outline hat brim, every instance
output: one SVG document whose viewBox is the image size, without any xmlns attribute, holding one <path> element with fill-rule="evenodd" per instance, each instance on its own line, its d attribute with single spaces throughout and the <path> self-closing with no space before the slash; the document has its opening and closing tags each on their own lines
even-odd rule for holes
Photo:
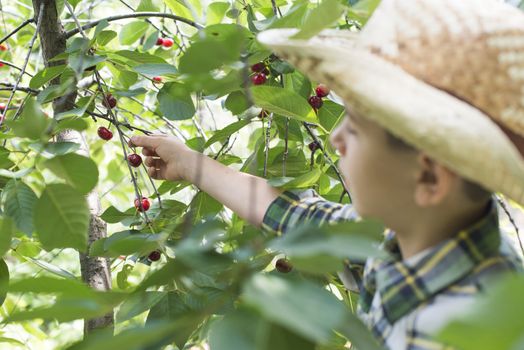
<svg viewBox="0 0 524 350">
<path fill-rule="evenodd" d="M 358 34 L 336 30 L 326 30 L 308 40 L 290 39 L 297 29 L 269 29 L 258 34 L 257 39 L 280 57 L 288 61 L 313 80 L 327 84 L 350 106 L 402 139 L 462 176 L 483 186 L 490 191 L 501 193 L 524 206 L 524 160 L 516 147 L 498 125 L 486 114 L 457 98 L 414 77 L 401 68 L 358 45 Z"/>
</svg>

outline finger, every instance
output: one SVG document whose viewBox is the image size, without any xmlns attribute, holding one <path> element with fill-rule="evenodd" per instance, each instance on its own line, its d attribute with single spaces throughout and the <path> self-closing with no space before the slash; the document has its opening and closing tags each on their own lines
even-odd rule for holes
<svg viewBox="0 0 524 350">
<path fill-rule="evenodd" d="M 144 147 L 142 150 L 142 154 L 146 156 L 157 156 L 158 158 L 158 155 L 154 150 Z"/>
<path fill-rule="evenodd" d="M 146 147 L 151 149 L 154 150 L 158 147 L 160 140 L 160 135 L 154 135 L 154 134 L 149 136 L 139 135 L 135 135 L 130 138 L 129 142 L 129 146 L 132 147 Z"/>
<path fill-rule="evenodd" d="M 146 157 L 144 161 L 144 162 L 146 166 L 150 166 L 157 167 L 157 169 L 162 162 L 161 159 L 157 158 L 150 157 Z"/>
<path fill-rule="evenodd" d="M 158 174 L 158 172 L 156 168 L 154 167 L 148 167 L 147 170 L 148 175 L 152 178 L 155 179 L 159 179 Z"/>
</svg>

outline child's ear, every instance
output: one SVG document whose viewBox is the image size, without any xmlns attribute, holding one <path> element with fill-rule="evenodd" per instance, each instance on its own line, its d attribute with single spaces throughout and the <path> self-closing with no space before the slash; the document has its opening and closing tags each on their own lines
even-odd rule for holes
<svg viewBox="0 0 524 350">
<path fill-rule="evenodd" d="M 425 207 L 436 206 L 442 203 L 451 192 L 457 177 L 454 173 L 425 154 L 421 153 L 417 156 L 417 161 L 419 168 L 416 180 L 414 198 L 416 204 L 421 207 Z"/>
</svg>

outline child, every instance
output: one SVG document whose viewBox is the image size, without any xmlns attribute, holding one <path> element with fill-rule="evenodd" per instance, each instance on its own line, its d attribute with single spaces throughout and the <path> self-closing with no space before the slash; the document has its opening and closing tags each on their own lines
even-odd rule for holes
<svg viewBox="0 0 524 350">
<path fill-rule="evenodd" d="M 329 138 L 340 155 L 339 166 L 351 193 L 352 205 L 342 205 L 324 200 L 314 191 L 281 191 L 268 185 L 265 179 L 235 171 L 187 147 L 176 138 L 164 136 L 137 136 L 132 138 L 132 144 L 142 147 L 149 173 L 154 179 L 185 180 L 192 182 L 254 225 L 280 234 L 307 220 L 319 223 L 355 219 L 359 216 L 380 219 L 390 231 L 383 246 L 393 254 L 386 260 L 369 259 L 365 268 L 358 311 L 360 317 L 384 345 L 392 349 L 440 349 L 446 347 L 433 338 L 440 327 L 467 308 L 477 293 L 489 287 L 491 279 L 509 271 L 520 270 L 520 260 L 500 233 L 494 192 L 499 192 L 524 205 L 524 58 L 524 15 L 519 10 L 494 0 L 383 0 L 360 34 L 327 30 L 308 40 L 293 39 L 294 30 L 276 29 L 260 33 L 258 39 L 315 81 L 327 83 L 344 100 L 348 114 Z"/>
</svg>

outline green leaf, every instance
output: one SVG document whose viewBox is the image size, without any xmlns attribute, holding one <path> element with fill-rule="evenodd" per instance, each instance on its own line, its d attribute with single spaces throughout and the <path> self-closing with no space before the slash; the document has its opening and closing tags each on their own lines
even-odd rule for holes
<svg viewBox="0 0 524 350">
<path fill-rule="evenodd" d="M 324 343 L 331 338 L 333 330 L 341 327 L 346 319 L 346 306 L 332 294 L 324 289 L 304 280 L 287 280 L 279 277 L 259 274 L 252 277 L 244 287 L 243 300 L 254 307 L 267 319 L 295 332 L 312 341 Z M 314 307 L 304 307 L 307 305 L 314 305 Z"/>
<path fill-rule="evenodd" d="M 316 168 L 312 170 L 312 171 L 300 176 L 296 178 L 289 177 L 281 178 L 273 178 L 267 181 L 269 184 L 275 187 L 283 189 L 300 188 L 306 188 L 310 187 L 317 182 L 323 172 L 320 169 Z"/>
<path fill-rule="evenodd" d="M 69 279 L 76 279 L 76 276 L 70 272 L 60 267 L 47 262 L 42 260 L 32 258 L 32 257 L 28 256 L 23 252 L 21 252 L 17 249 L 24 257 L 29 259 L 31 262 L 52 274 L 57 275 L 57 276 Z"/>
<path fill-rule="evenodd" d="M 212 137 L 208 139 L 204 146 L 206 148 L 215 143 L 219 141 L 223 142 L 231 135 L 250 123 L 250 120 L 246 119 L 242 119 L 238 121 L 231 124 L 220 130 L 215 131 Z"/>
<path fill-rule="evenodd" d="M 8 266 L 7 265 L 3 259 L 0 259 L 0 305 L 2 305 L 6 298 L 9 284 L 9 278 L 10 278 Z"/>
<path fill-rule="evenodd" d="M 140 293 L 136 293 L 132 295 L 121 304 L 115 317 L 118 324 L 141 314 L 146 311 L 147 311 L 155 305 L 167 295 L 167 292 L 163 291 L 162 292 L 156 291 L 148 291 Z"/>
<path fill-rule="evenodd" d="M 240 54 L 244 41 L 251 33 L 245 28 L 239 25 L 233 24 L 216 24 L 205 28 L 204 32 L 206 33 L 205 38 L 193 43 L 180 59 L 179 68 L 180 72 L 189 74 L 204 73 L 220 67 L 224 64 L 231 63 L 240 59 Z"/>
<path fill-rule="evenodd" d="M 101 216 L 101 219 L 108 223 L 112 223 L 111 224 L 120 222 L 124 220 L 135 216 L 135 210 L 132 208 L 126 211 L 127 212 L 122 212 L 112 206 L 108 207 Z"/>
<path fill-rule="evenodd" d="M 34 224 L 40 240 L 43 246 L 47 251 L 56 248 L 65 248 L 69 247 L 77 249 L 80 251 L 85 251 L 87 247 L 87 233 L 89 225 L 89 210 L 87 205 L 85 196 L 69 185 L 61 184 L 51 184 L 47 186 L 42 195 L 37 201 L 34 210 Z"/>
<path fill-rule="evenodd" d="M 270 112 L 302 121 L 317 123 L 317 118 L 314 111 L 305 98 L 302 97 L 293 91 L 283 88 L 268 86 L 256 86 L 252 88 L 252 92 L 256 105 Z"/>
<path fill-rule="evenodd" d="M 22 113 L 19 119 L 6 121 L 6 124 L 12 128 L 15 135 L 23 138 L 40 139 L 51 123 L 50 119 L 46 118 L 39 105 L 34 98 L 29 98 L 24 106 Z"/>
<path fill-rule="evenodd" d="M 159 8 L 158 7 L 154 5 L 152 0 L 141 0 L 139 5 L 136 10 L 138 12 L 159 12 Z"/>
<path fill-rule="evenodd" d="M 4 147 L 2 146 L 0 146 L 0 168 L 3 169 L 7 169 L 13 166 L 14 164 L 9 158 L 9 156 L 11 152 Z"/>
<path fill-rule="evenodd" d="M 319 109 L 318 114 L 318 118 L 320 122 L 320 125 L 330 132 L 340 123 L 340 120 L 344 118 L 345 114 L 345 110 L 344 106 L 338 104 L 330 100 L 325 99 L 322 108 Z"/>
<path fill-rule="evenodd" d="M 247 310 L 241 309 L 226 315 L 224 318 L 213 323 L 210 330 L 209 337 L 210 348 L 214 350 L 248 349 L 253 350 L 287 350 L 291 349 L 310 350 L 315 349 L 315 344 L 284 328 L 269 322 Z"/>
<path fill-rule="evenodd" d="M 117 33 L 115 31 L 109 30 L 104 30 L 97 35 L 96 40 L 98 44 L 102 46 L 106 45 L 117 36 Z"/>
<path fill-rule="evenodd" d="M 373 221 L 350 221 L 326 226 L 323 221 L 312 223 L 310 219 L 308 224 L 304 225 L 297 224 L 297 228 L 274 240 L 270 245 L 273 250 L 284 252 L 298 269 L 316 273 L 334 272 L 342 267 L 342 261 L 348 258 L 355 262 L 363 262 L 370 257 L 385 257 L 385 253 L 378 247 L 380 243 L 384 227 L 380 223 Z"/>
<path fill-rule="evenodd" d="M 231 4 L 224 2 L 214 2 L 210 4 L 209 5 L 207 9 L 207 16 L 206 20 L 208 25 L 220 23 L 224 17 L 226 12 Z"/>
<path fill-rule="evenodd" d="M 173 321 L 186 317 L 187 322 L 179 327 L 174 335 L 174 341 L 179 348 L 183 348 L 189 337 L 195 329 L 203 320 L 204 316 L 194 312 L 187 303 L 182 293 L 177 291 L 176 292 L 170 291 L 150 310 L 147 318 L 146 325 L 150 324 L 153 322 L 167 319 Z"/>
<path fill-rule="evenodd" d="M 225 107 L 234 115 L 239 115 L 250 107 L 249 102 L 246 97 L 242 91 L 235 91 L 231 93 L 230 93 L 225 101 Z"/>
<path fill-rule="evenodd" d="M 178 15 L 188 19 L 194 20 L 194 18 L 191 12 L 184 3 L 183 1 L 171 0 L 163 0 L 164 3 L 170 8 L 172 12 L 177 14 Z"/>
<path fill-rule="evenodd" d="M 301 96 L 307 99 L 311 94 L 312 90 L 311 83 L 307 77 L 297 70 L 292 73 L 283 75 L 284 81 L 284 87 L 291 90 L 295 92 Z M 320 111 L 324 108 L 322 108 L 318 111 Z"/>
<path fill-rule="evenodd" d="M 147 22 L 143 21 L 136 21 L 127 24 L 123 26 L 120 32 L 120 43 L 123 45 L 130 45 L 137 41 L 141 36 L 145 34 L 149 26 Z"/>
<path fill-rule="evenodd" d="M 32 217 L 35 204 L 37 200 L 37 196 L 30 187 L 20 180 L 10 180 L 5 186 L 3 195 L 5 200 L 4 205 L 4 210 L 5 214 L 12 218 L 18 229 L 30 236 L 34 230 Z"/>
<path fill-rule="evenodd" d="M 45 151 L 55 155 L 61 155 L 70 153 L 75 152 L 80 148 L 80 144 L 75 142 L 69 142 L 65 141 L 63 142 L 52 142 L 48 143 L 45 147 Z"/>
<path fill-rule="evenodd" d="M 127 230 L 112 234 L 110 237 L 99 239 L 92 244 L 89 252 L 91 256 L 102 256 L 117 257 L 121 255 L 130 255 L 136 253 L 144 254 L 158 248 L 160 242 L 166 239 L 165 234 L 140 233 L 133 230 Z"/>
<path fill-rule="evenodd" d="M 66 349 L 71 350 L 90 350 L 94 349 L 101 350 L 113 350 L 117 349 L 136 350 L 145 350 L 149 347 L 157 344 L 158 340 L 167 337 L 171 337 L 176 334 L 179 328 L 182 324 L 175 322 L 152 322 L 143 327 L 132 327 L 124 330 L 115 335 L 113 334 L 113 330 L 100 330 L 87 337 L 83 340 Z M 150 349 L 160 349 L 160 347 L 153 347 Z"/>
<path fill-rule="evenodd" d="M 56 294 L 73 297 L 75 296 L 80 297 L 86 297 L 93 296 L 95 292 L 82 282 L 69 276 L 66 278 L 58 278 L 46 276 L 39 276 L 35 277 L 13 280 L 9 283 L 9 293 L 33 293 Z"/>
<path fill-rule="evenodd" d="M 11 240 L 15 230 L 14 224 L 11 218 L 7 217 L 2 217 L 0 220 L 0 256 L 2 256 L 10 249 L 11 245 Z"/>
<path fill-rule="evenodd" d="M 172 82 L 174 83 L 168 83 L 164 85 L 158 94 L 159 107 L 162 114 L 167 118 L 171 120 L 184 120 L 193 117 L 196 111 L 190 93 L 184 84 Z"/>
<path fill-rule="evenodd" d="M 51 170 L 56 175 L 64 179 L 69 184 L 78 190 L 80 193 L 85 194 L 89 193 L 96 185 L 98 181 L 98 169 L 94 161 L 89 158 L 73 153 L 56 156 L 44 162 L 43 165 Z"/>
<path fill-rule="evenodd" d="M 332 25 L 338 21 L 344 13 L 344 9 L 339 0 L 324 0 L 321 4 L 311 11 L 308 14 L 303 24 L 300 28 L 299 32 L 292 36 L 293 39 L 308 39 L 317 34 L 323 29 Z"/>
<path fill-rule="evenodd" d="M 167 62 L 162 58 L 155 55 L 127 50 L 121 50 L 116 52 L 108 52 L 106 53 L 109 58 L 113 60 L 122 61 L 123 63 L 133 67 L 140 64 L 152 63 L 167 64 Z"/>
<path fill-rule="evenodd" d="M 475 300 L 462 310 L 458 309 L 454 315 L 445 315 L 450 320 L 440 328 L 438 339 L 458 349 L 465 350 L 521 349 L 524 333 L 524 319 L 522 315 L 524 311 L 524 302 L 522 298 L 524 291 L 524 278 L 520 275 L 506 275 L 498 275 L 491 281 L 486 281 L 486 294 L 478 296 Z"/>
<path fill-rule="evenodd" d="M 138 65 L 133 68 L 136 72 L 149 76 L 155 76 L 171 74 L 177 74 L 178 72 L 176 68 L 172 65 L 168 64 L 140 64 L 142 65 Z"/>
<path fill-rule="evenodd" d="M 38 89 L 48 82 L 61 74 L 65 69 L 67 65 L 60 65 L 48 67 L 40 71 L 31 78 L 29 85 L 32 89 Z"/>
</svg>

